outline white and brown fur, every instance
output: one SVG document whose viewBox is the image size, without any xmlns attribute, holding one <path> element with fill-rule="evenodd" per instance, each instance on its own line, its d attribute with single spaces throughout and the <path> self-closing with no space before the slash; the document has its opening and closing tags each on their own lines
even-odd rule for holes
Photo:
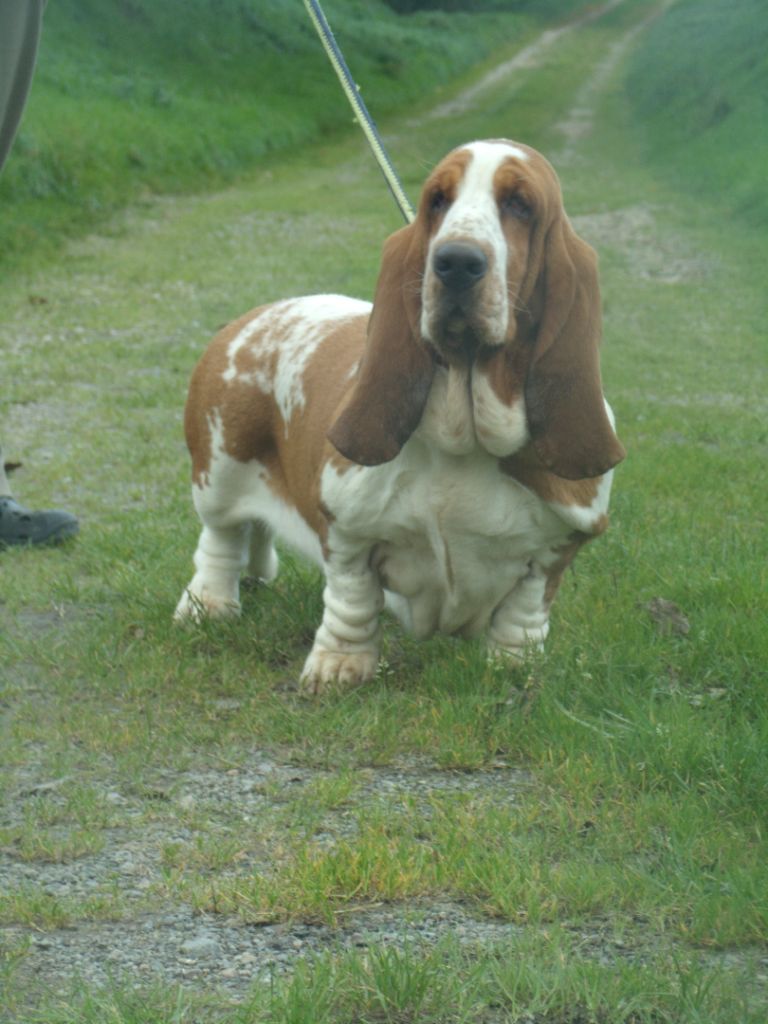
<svg viewBox="0 0 768 1024">
<path fill-rule="evenodd" d="M 193 463 L 193 497 L 203 528 L 194 558 L 195 572 L 176 609 L 177 619 L 239 612 L 239 577 L 244 567 L 267 581 L 278 572 L 274 536 L 318 563 L 325 573 L 324 613 L 302 673 L 303 688 L 311 692 L 368 680 L 377 672 L 380 612 L 386 604 L 414 634 L 485 634 L 490 652 L 518 656 L 547 636 L 549 609 L 564 570 L 584 542 L 605 530 L 612 469 L 624 454 L 602 393 L 598 357 L 601 317 L 595 254 L 574 232 L 564 211 L 558 179 L 548 162 L 533 149 L 501 139 L 464 145 L 448 155 L 426 180 L 416 220 L 387 239 L 373 304 L 333 294 L 290 299 L 254 310 L 221 331 L 198 363 L 191 382 L 184 425 Z"/>
</svg>

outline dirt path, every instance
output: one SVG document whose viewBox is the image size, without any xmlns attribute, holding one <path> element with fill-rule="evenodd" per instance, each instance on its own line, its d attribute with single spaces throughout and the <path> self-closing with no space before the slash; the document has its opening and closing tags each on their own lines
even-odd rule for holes
<svg viewBox="0 0 768 1024">
<path fill-rule="evenodd" d="M 550 154 L 553 163 L 557 166 L 568 164 L 578 157 L 579 149 L 592 129 L 596 104 L 607 84 L 639 35 L 646 30 L 653 21 L 660 16 L 672 0 L 667 0 L 663 5 L 651 11 L 647 18 L 631 27 L 614 42 L 577 95 L 572 106 L 565 117 L 555 127 L 564 137 L 563 146 Z M 613 3 L 599 13 L 605 13 L 619 4 Z"/>
<path fill-rule="evenodd" d="M 471 86 L 449 101 L 439 105 L 425 115 L 425 120 L 431 120 L 454 117 L 466 113 L 479 104 L 486 93 L 509 80 L 517 72 L 529 72 L 538 68 L 547 53 L 567 37 L 598 20 L 622 4 L 625 0 L 610 0 L 610 2 L 579 17 L 558 28 L 545 31 L 530 44 L 522 49 L 511 59 L 500 64 Z M 411 121 L 408 126 L 418 127 L 419 121 Z"/>
</svg>

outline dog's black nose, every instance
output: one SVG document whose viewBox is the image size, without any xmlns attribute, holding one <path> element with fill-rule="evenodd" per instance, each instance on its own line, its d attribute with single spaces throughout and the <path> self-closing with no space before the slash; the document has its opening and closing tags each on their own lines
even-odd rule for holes
<svg viewBox="0 0 768 1024">
<path fill-rule="evenodd" d="M 438 246 L 433 257 L 433 268 L 436 275 L 447 288 L 457 291 L 469 289 L 484 277 L 488 268 L 488 261 L 484 252 L 478 246 L 461 242 L 449 242 Z"/>
</svg>

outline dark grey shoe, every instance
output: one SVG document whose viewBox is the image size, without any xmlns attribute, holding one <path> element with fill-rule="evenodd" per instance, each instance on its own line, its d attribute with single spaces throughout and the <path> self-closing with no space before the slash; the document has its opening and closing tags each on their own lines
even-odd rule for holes
<svg viewBox="0 0 768 1024">
<path fill-rule="evenodd" d="M 33 545 L 56 544 L 76 534 L 80 530 L 77 518 L 70 513 L 61 510 L 31 511 L 20 505 L 11 496 L 2 496 L 0 500 L 0 548 L 13 545 Z"/>
</svg>

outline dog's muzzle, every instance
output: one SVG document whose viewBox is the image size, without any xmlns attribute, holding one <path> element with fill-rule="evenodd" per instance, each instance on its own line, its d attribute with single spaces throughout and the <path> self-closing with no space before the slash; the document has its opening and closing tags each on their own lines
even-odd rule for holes
<svg viewBox="0 0 768 1024">
<path fill-rule="evenodd" d="M 479 307 L 482 303 L 482 284 L 489 270 L 489 260 L 483 249 L 473 243 L 457 241 L 449 241 L 438 246 L 432 256 L 432 270 L 437 283 L 434 342 L 438 350 L 448 359 L 457 359 L 462 362 L 471 361 L 484 341 L 478 315 Z"/>
</svg>

